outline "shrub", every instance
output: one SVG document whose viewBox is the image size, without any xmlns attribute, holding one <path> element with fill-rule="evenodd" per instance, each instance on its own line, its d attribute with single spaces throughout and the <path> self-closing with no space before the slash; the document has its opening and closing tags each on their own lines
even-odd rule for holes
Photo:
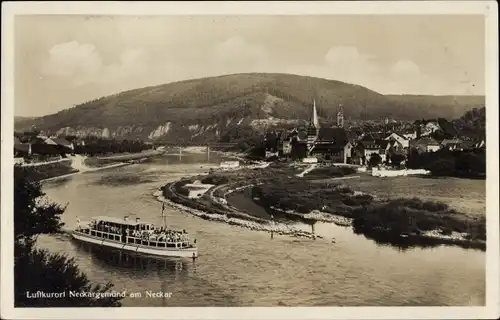
<svg viewBox="0 0 500 320">
<path fill-rule="evenodd" d="M 376 153 L 375 153 L 370 156 L 369 162 L 368 162 L 370 167 L 374 167 L 380 165 L 382 163 L 382 159 L 380 155 Z"/>
<path fill-rule="evenodd" d="M 373 197 L 370 195 L 365 194 L 365 195 L 348 196 L 341 201 L 346 205 L 353 206 L 361 206 L 370 204 L 373 200 Z"/>
<path fill-rule="evenodd" d="M 449 235 L 452 231 L 469 233 L 476 239 L 485 239 L 486 234 L 485 229 L 486 224 L 484 219 L 473 220 L 465 215 L 449 209 L 445 204 L 428 201 L 421 201 L 417 199 L 397 199 L 383 203 L 374 203 L 364 206 L 356 208 L 353 212 L 354 219 L 353 226 L 356 231 L 373 236 L 376 233 L 385 233 L 395 236 L 405 233 L 420 233 L 421 231 L 442 230 L 444 234 Z"/>
<path fill-rule="evenodd" d="M 184 186 L 187 184 L 192 183 L 192 181 L 188 179 L 184 179 L 173 183 L 173 188 L 177 193 L 182 195 L 187 196 L 189 195 L 189 190 Z"/>
<path fill-rule="evenodd" d="M 406 158 L 406 156 L 401 154 L 394 154 L 390 156 L 391 164 L 394 166 L 400 166 L 402 161 L 404 161 Z"/>
<path fill-rule="evenodd" d="M 451 176 L 454 174 L 455 170 L 455 162 L 454 158 L 442 158 L 444 159 L 439 159 L 433 163 L 428 166 L 428 170 L 430 170 L 433 175 L 442 176 Z"/>
<path fill-rule="evenodd" d="M 219 175 L 209 175 L 201 180 L 202 183 L 205 184 L 209 184 L 218 185 L 225 184 L 229 183 L 229 179 L 225 176 Z"/>
</svg>

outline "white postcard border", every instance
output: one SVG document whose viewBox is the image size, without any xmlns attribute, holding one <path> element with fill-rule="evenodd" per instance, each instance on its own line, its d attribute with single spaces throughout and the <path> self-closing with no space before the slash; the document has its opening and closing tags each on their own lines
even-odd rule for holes
<svg viewBox="0 0 500 320">
<path fill-rule="evenodd" d="M 446 318 L 450 319 L 483 318 L 495 318 L 499 316 L 499 268 L 498 163 L 498 9 L 496 1 L 456 1 L 332 2 L 307 1 L 283 2 L 82 2 L 2 2 L 2 65 L 1 170 L 1 258 L 1 316 L 10 319 L 183 319 L 427 319 Z M 14 74 L 14 55 L 13 38 L 14 16 L 21 14 L 79 14 L 102 15 L 163 15 L 252 14 L 256 15 L 361 14 L 379 15 L 384 14 L 477 14 L 486 16 L 486 70 L 487 156 L 487 201 L 486 307 L 294 307 L 188 308 L 169 307 L 168 311 L 161 308 L 124 307 L 118 308 L 55 308 L 49 309 L 13 308 L 13 162 Z"/>
</svg>

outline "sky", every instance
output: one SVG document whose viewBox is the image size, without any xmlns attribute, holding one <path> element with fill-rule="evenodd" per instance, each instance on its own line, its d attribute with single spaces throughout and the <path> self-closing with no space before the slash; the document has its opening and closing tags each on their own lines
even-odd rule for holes
<svg viewBox="0 0 500 320">
<path fill-rule="evenodd" d="M 297 74 L 337 80 L 360 85 L 383 94 L 485 95 L 485 32 L 483 16 L 433 15 L 397 16 L 369 15 L 235 16 L 117 16 L 38 15 L 34 16 L 15 16 L 14 37 L 15 116 L 40 116 L 54 113 L 86 101 L 127 90 L 195 78 L 245 72 L 273 72 Z"/>
</svg>

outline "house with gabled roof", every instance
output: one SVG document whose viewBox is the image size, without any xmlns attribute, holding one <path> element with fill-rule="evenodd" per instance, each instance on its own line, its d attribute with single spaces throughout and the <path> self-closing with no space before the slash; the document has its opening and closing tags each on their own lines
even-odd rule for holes
<svg viewBox="0 0 500 320">
<path fill-rule="evenodd" d="M 442 148 L 445 148 L 449 150 L 463 150 L 465 146 L 465 144 L 463 140 L 462 139 L 454 138 L 452 139 L 444 139 L 441 143 Z"/>
<path fill-rule="evenodd" d="M 410 148 L 413 148 L 420 152 L 435 152 L 442 148 L 441 147 L 440 143 L 434 139 L 430 137 L 423 137 L 419 139 L 410 140 Z"/>
<path fill-rule="evenodd" d="M 345 162 L 345 148 L 348 143 L 346 132 L 343 128 L 319 128 L 317 138 L 314 142 L 312 147 L 310 150 L 310 154 L 315 155 L 319 155 L 327 160 L 331 160 L 335 162 Z"/>
<path fill-rule="evenodd" d="M 31 144 L 29 143 L 23 143 L 16 137 L 14 137 L 14 157 L 17 158 L 22 157 L 26 157 L 31 155 Z"/>
<path fill-rule="evenodd" d="M 69 152 L 69 150 L 73 151 L 74 150 L 74 146 L 73 143 L 68 141 L 68 140 L 61 138 L 53 138 L 52 141 L 57 144 L 57 145 L 62 147 L 68 150 Z"/>
<path fill-rule="evenodd" d="M 409 146 L 409 140 L 403 136 L 396 133 L 391 133 L 391 134 L 384 139 L 384 140 L 393 141 L 397 143 L 401 148 L 408 148 Z"/>
<path fill-rule="evenodd" d="M 428 136 L 437 131 L 443 131 L 438 122 L 436 121 L 431 121 L 429 122 L 428 122 L 424 125 L 421 128 L 422 131 L 421 136 Z"/>
<path fill-rule="evenodd" d="M 369 139 L 369 137 L 366 137 L 359 142 L 356 147 L 356 151 L 359 159 L 360 164 L 365 164 L 370 158 L 373 154 L 378 154 L 382 158 L 382 162 L 386 162 L 389 151 L 391 147 L 391 142 L 387 140 L 379 139 L 375 140 L 373 139 Z"/>
<path fill-rule="evenodd" d="M 416 130 L 413 128 L 407 128 L 402 130 L 401 130 L 397 132 L 397 134 L 407 139 L 407 140 L 416 139 L 417 137 L 417 130 Z"/>
</svg>

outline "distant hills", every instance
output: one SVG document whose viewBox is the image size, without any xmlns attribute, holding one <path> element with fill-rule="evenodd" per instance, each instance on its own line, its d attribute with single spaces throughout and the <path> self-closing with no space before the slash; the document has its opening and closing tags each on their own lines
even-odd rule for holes
<svg viewBox="0 0 500 320">
<path fill-rule="evenodd" d="M 14 123 L 16 124 L 20 123 L 21 124 L 25 122 L 28 122 L 32 120 L 36 119 L 36 117 L 29 117 L 15 116 L 14 119 Z"/>
<path fill-rule="evenodd" d="M 16 119 L 15 124 L 16 130 L 25 130 L 34 125 L 46 133 L 72 134 L 84 136 L 91 134 L 107 137 L 128 138 L 145 138 L 178 141 L 209 141 L 218 140 L 224 133 L 237 127 L 251 127 L 258 129 L 267 126 L 285 123 L 292 124 L 300 120 L 307 121 L 310 116 L 313 98 L 315 98 L 319 116 L 327 121 L 335 119 L 339 105 L 343 106 L 345 117 L 354 120 L 373 120 L 387 117 L 403 120 L 413 120 L 425 118 L 459 118 L 468 110 L 484 106 L 485 100 L 484 96 L 426 96 L 404 95 L 383 95 L 361 86 L 333 80 L 287 74 L 266 74 L 250 73 L 213 77 L 177 82 L 132 90 L 90 101 L 54 114 L 38 118 Z"/>
</svg>

